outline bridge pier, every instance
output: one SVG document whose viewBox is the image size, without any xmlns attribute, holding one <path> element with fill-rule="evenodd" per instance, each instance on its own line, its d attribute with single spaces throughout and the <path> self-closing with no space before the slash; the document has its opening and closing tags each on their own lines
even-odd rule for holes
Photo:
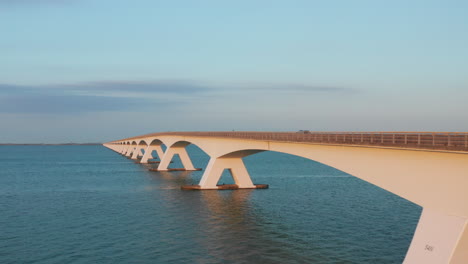
<svg viewBox="0 0 468 264">
<path fill-rule="evenodd" d="M 121 153 L 122 150 L 122 146 L 118 145 L 114 147 L 113 150 L 118 153 Z"/>
<path fill-rule="evenodd" d="M 126 151 L 127 151 L 128 147 L 127 145 L 123 145 L 121 150 L 120 153 L 121 155 L 125 155 Z"/>
<path fill-rule="evenodd" d="M 142 151 L 143 147 L 138 146 L 133 153 L 131 159 L 138 159 L 138 158 L 143 156 L 143 152 Z"/>
<path fill-rule="evenodd" d="M 124 156 L 129 157 L 131 157 L 131 155 L 135 149 L 134 145 L 130 145 L 127 151 Z"/>
<path fill-rule="evenodd" d="M 119 154 L 123 155 L 124 151 L 125 153 L 126 145 L 121 145 L 121 150 L 120 148 Z"/>
<path fill-rule="evenodd" d="M 132 152 L 133 154 L 134 149 L 133 145 L 132 147 L 131 145 L 124 156 L 128 158 L 131 157 Z"/>
<path fill-rule="evenodd" d="M 131 145 L 127 145 L 124 150 L 122 154 L 124 156 L 126 156 L 127 152 L 130 151 Z"/>
<path fill-rule="evenodd" d="M 465 264 L 468 259 L 468 219 L 463 217 L 449 215 L 430 209 L 424 208 L 417 227 L 412 241 L 404 261 L 405 264 L 416 264 L 420 263 L 431 264 L 447 263 L 456 264 Z"/>
<path fill-rule="evenodd" d="M 128 148 L 126 153 L 125 154 L 126 158 L 127 157 L 133 152 L 134 147 L 131 145 L 130 144 L 129 148 Z"/>
<path fill-rule="evenodd" d="M 225 169 L 229 170 L 238 188 L 242 188 L 253 189 L 257 188 L 253 183 L 242 159 L 243 158 L 211 158 L 205 172 L 202 177 L 199 184 L 200 188 L 198 189 L 219 189 L 217 184 Z"/>
<path fill-rule="evenodd" d="M 119 153 L 120 149 L 120 146 L 118 145 L 114 145 L 116 146 L 109 145 L 111 146 L 105 146 L 118 153 Z"/>
<path fill-rule="evenodd" d="M 159 159 L 163 159 L 162 158 L 164 154 L 161 145 L 149 145 L 145 150 L 145 152 L 140 162 L 140 163 L 145 164 L 143 163 L 148 163 L 148 160 L 153 159 L 152 152 L 155 151 L 156 151 Z"/>
<path fill-rule="evenodd" d="M 137 146 L 133 152 L 131 156 L 131 159 L 137 159 L 139 155 L 141 152 L 141 148 Z"/>
<path fill-rule="evenodd" d="M 183 170 L 186 171 L 192 171 L 201 170 L 195 168 L 185 148 L 185 146 L 170 146 L 166 151 L 163 156 L 162 155 L 161 161 L 157 169 L 153 169 L 156 171 Z M 183 166 L 183 169 L 169 169 L 168 167 L 171 162 L 173 157 L 176 153 L 180 158 Z"/>
</svg>

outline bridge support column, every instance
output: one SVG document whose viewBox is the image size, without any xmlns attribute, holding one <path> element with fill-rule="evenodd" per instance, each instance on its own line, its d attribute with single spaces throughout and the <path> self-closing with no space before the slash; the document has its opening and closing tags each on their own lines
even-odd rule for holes
<svg viewBox="0 0 468 264">
<path fill-rule="evenodd" d="M 124 154 L 124 156 L 125 156 L 129 157 L 127 156 L 132 152 L 132 148 L 134 147 L 130 146 L 129 146 L 127 150 Z"/>
<path fill-rule="evenodd" d="M 121 155 L 125 155 L 126 151 L 128 150 L 128 146 L 126 145 L 124 145 L 121 150 L 120 153 Z"/>
<path fill-rule="evenodd" d="M 128 155 L 127 154 L 130 150 L 130 146 L 128 146 L 128 148 L 127 146 L 122 154 L 124 156 Z"/>
<path fill-rule="evenodd" d="M 141 156 L 143 155 L 141 151 L 141 147 L 136 147 L 132 155 L 131 159 L 137 159 L 139 155 L 140 156 L 141 154 Z"/>
<path fill-rule="evenodd" d="M 111 150 L 112 148 L 115 152 L 120 153 L 121 149 L 121 146 L 120 145 L 116 145 L 111 148 Z"/>
<path fill-rule="evenodd" d="M 136 150 L 136 147 L 134 146 L 130 146 L 126 154 L 125 155 L 125 156 L 130 158 L 135 150 Z"/>
<path fill-rule="evenodd" d="M 199 184 L 200 189 L 218 189 L 217 184 L 222 174 L 225 169 L 229 169 L 232 176 L 238 188 L 256 188 L 252 181 L 243 161 L 242 158 L 211 158 L 204 174 Z"/>
<path fill-rule="evenodd" d="M 173 147 L 175 146 L 168 148 L 164 154 L 159 165 L 157 169 L 157 171 L 169 171 L 168 167 L 172 159 L 175 154 L 178 154 L 181 160 L 184 170 L 190 171 L 191 170 L 200 170 L 195 168 L 194 168 L 193 164 L 185 148 L 185 146 L 179 147 Z"/>
<path fill-rule="evenodd" d="M 430 209 L 424 208 L 407 254 L 404 261 L 405 264 L 417 264 L 421 263 L 430 264 L 448 263 L 455 264 L 459 264 L 468 263 L 468 218 L 444 214 Z"/>
<path fill-rule="evenodd" d="M 121 146 L 117 145 L 115 147 L 114 145 L 112 149 L 116 152 L 119 153 L 121 152 Z"/>
<path fill-rule="evenodd" d="M 141 163 L 148 163 L 149 158 L 150 159 L 153 159 L 152 152 L 155 151 L 157 152 L 158 158 L 162 159 L 164 153 L 162 149 L 161 145 L 149 145 L 145 150 L 145 152 L 140 162 Z"/>
</svg>

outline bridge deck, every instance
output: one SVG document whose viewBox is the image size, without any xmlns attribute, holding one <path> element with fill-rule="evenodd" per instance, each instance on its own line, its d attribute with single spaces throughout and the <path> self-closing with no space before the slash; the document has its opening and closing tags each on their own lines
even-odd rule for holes
<svg viewBox="0 0 468 264">
<path fill-rule="evenodd" d="M 295 132 L 164 132 L 162 133 L 153 133 L 114 141 L 108 143 L 115 143 L 125 141 L 130 141 L 149 137 L 166 136 L 170 135 L 183 136 L 209 137 L 272 141 L 285 142 L 314 143 L 337 145 L 356 145 L 382 147 L 389 147 L 415 149 L 436 150 L 453 151 L 468 152 L 468 132 L 307 132 L 303 133 Z"/>
</svg>

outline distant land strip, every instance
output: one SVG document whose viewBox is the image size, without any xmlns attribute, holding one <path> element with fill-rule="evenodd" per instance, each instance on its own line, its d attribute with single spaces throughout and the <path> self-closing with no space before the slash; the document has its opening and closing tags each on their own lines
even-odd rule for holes
<svg viewBox="0 0 468 264">
<path fill-rule="evenodd" d="M 52 143 L 0 143 L 0 146 L 63 146 L 68 145 L 66 146 L 73 145 L 102 145 L 102 143 L 54 143 L 56 144 Z"/>
</svg>

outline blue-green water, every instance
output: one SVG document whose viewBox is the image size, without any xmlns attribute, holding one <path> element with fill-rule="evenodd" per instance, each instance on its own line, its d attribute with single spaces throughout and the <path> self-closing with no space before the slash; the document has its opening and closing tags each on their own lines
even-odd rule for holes
<svg viewBox="0 0 468 264">
<path fill-rule="evenodd" d="M 254 182 L 271 184 L 268 190 L 206 191 L 183 191 L 178 188 L 186 184 L 197 184 L 203 172 L 148 172 L 148 165 L 137 164 L 101 146 L 0 146 L 0 263 L 308 263 L 401 263 L 411 240 L 421 211 L 420 207 L 345 173 L 312 161 L 284 154 L 268 152 L 256 154 L 244 159 Z M 195 146 L 189 146 L 188 150 L 196 167 L 205 167 L 209 158 Z M 220 182 L 231 183 L 230 175 L 224 175 Z M 178 160 L 170 166 L 180 167 Z"/>
</svg>

